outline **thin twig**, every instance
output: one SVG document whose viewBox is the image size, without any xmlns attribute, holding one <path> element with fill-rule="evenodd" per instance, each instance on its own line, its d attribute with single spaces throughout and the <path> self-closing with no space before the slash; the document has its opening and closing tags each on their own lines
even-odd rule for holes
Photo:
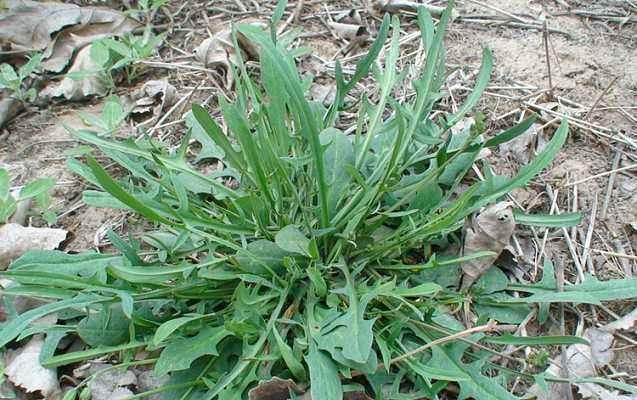
<svg viewBox="0 0 637 400">
<path fill-rule="evenodd" d="M 637 256 L 621 253 L 608 251 L 597 249 L 591 249 L 593 252 L 605 255 L 616 257 L 629 259 L 637 261 Z"/>
<path fill-rule="evenodd" d="M 550 56 L 548 44 L 549 36 L 548 23 L 545 19 L 543 26 L 543 38 L 546 60 L 547 68 L 548 72 L 549 88 L 549 94 L 550 98 L 553 98 L 553 89 L 552 74 L 551 69 Z"/>
<path fill-rule="evenodd" d="M 587 260 L 590 249 L 590 246 L 593 234 L 597 212 L 598 204 L 598 198 L 596 193 L 594 194 L 592 208 L 590 217 L 590 221 L 588 229 L 585 240 L 581 263 L 585 267 Z M 593 264 L 591 262 L 591 268 L 589 272 L 594 275 L 595 273 L 593 268 Z"/>
<path fill-rule="evenodd" d="M 491 320 L 486 325 L 470 328 L 454 334 L 434 340 L 424 345 L 403 354 L 390 360 L 390 365 L 404 360 L 422 352 L 433 346 L 438 345 L 459 339 L 460 338 L 469 336 L 476 333 L 499 331 L 508 331 L 515 330 L 517 327 L 513 325 L 504 325 L 498 326 L 496 321 Z M 385 365 L 381 363 L 377 368 L 378 369 L 382 368 Z"/>
<path fill-rule="evenodd" d="M 191 99 L 192 95 L 196 92 L 196 88 L 192 90 L 187 96 L 183 97 L 176 103 L 159 119 L 157 123 L 146 132 L 147 136 L 151 136 L 152 134 L 171 114 L 181 106 Z M 143 133 L 140 137 L 143 137 Z"/>
<path fill-rule="evenodd" d="M 619 78 L 619 76 L 616 76 L 610 83 L 606 88 L 598 97 L 584 118 L 585 120 L 589 120 L 596 108 L 603 98 L 610 90 Z"/>
<path fill-rule="evenodd" d="M 575 185 L 595 179 L 601 177 L 613 174 L 619 172 L 637 168 L 637 163 L 633 164 L 608 171 L 587 177 L 570 183 L 566 183 L 564 186 L 568 187 L 569 186 Z"/>
<path fill-rule="evenodd" d="M 617 147 L 611 167 L 611 170 L 615 172 L 610 174 L 607 185 L 606 192 L 600 216 L 602 220 L 605 220 L 613 189 L 616 175 L 616 171 L 619 166 L 619 161 L 620 163 L 623 146 L 620 142 Z"/>
<path fill-rule="evenodd" d="M 499 8 L 482 2 L 477 0 L 466 0 L 466 1 L 497 12 L 510 18 L 521 23 L 527 24 L 529 21 L 526 20 L 513 14 Z"/>
</svg>

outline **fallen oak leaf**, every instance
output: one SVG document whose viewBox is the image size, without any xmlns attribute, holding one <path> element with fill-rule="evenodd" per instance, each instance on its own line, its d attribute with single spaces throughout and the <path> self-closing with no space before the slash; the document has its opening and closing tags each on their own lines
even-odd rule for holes
<svg viewBox="0 0 637 400">
<path fill-rule="evenodd" d="M 291 392 L 297 395 L 303 394 L 303 390 L 290 379 L 285 380 L 275 376 L 268 380 L 260 382 L 259 384 L 248 392 L 249 400 L 286 400 L 290 398 L 290 394 Z"/>
<path fill-rule="evenodd" d="M 42 65 L 45 70 L 53 72 L 59 72 L 63 70 L 71 59 L 76 50 L 98 39 L 126 34 L 138 27 L 139 23 L 120 12 L 102 7 L 81 7 L 77 5 L 52 2 L 39 2 L 28 0 L 7 0 L 2 4 L 7 8 L 0 16 L 0 43 L 9 50 L 16 52 L 44 51 L 44 61 Z"/>
<path fill-rule="evenodd" d="M 470 222 L 465 228 L 465 237 L 463 249 L 463 254 L 471 254 L 483 251 L 492 251 L 493 255 L 472 259 L 463 263 L 462 268 L 464 275 L 462 282 L 462 288 L 468 288 L 481 276 L 488 270 L 503 250 L 507 245 L 515 229 L 515 223 L 509 202 L 500 202 L 486 208 L 476 216 L 472 217 Z"/>
<path fill-rule="evenodd" d="M 228 27 L 217 31 L 195 48 L 194 52 L 196 60 L 202 63 L 205 67 L 221 71 L 222 75 L 226 77 L 226 86 L 230 87 L 232 84 L 232 78 L 230 72 L 230 63 L 237 64 L 237 55 L 232 39 L 232 28 Z M 258 49 L 255 44 L 248 41 L 242 33 L 238 32 L 236 34 L 238 44 L 244 58 L 249 59 L 258 59 Z M 263 27 L 266 26 L 265 22 L 254 19 L 246 19 L 238 22 L 238 24 L 249 24 Z"/>
<path fill-rule="evenodd" d="M 44 53 L 44 60 L 42 64 L 42 69 L 53 72 L 61 72 L 68 64 L 78 50 L 100 39 L 117 36 L 122 36 L 133 31 L 140 26 L 138 22 L 117 11 L 104 8 L 94 7 L 83 7 L 80 9 L 81 15 L 81 19 L 78 24 L 67 28 L 57 34 Z"/>
<path fill-rule="evenodd" d="M 5 371 L 9 381 L 15 385 L 24 389 L 27 393 L 40 392 L 46 399 L 55 398 L 61 391 L 55 370 L 42 367 L 39 361 L 40 354 L 44 345 L 44 341 L 41 335 L 36 335 L 30 340 L 26 346 L 18 350 L 17 354 L 8 364 Z"/>
<path fill-rule="evenodd" d="M 151 111 L 156 115 L 165 110 L 176 102 L 177 93 L 176 88 L 165 80 L 148 80 L 141 88 L 125 98 L 124 102 L 129 105 L 127 108 L 132 109 L 131 113 L 136 114 L 143 114 Z"/>
<path fill-rule="evenodd" d="M 81 19 L 80 7 L 73 4 L 39 2 L 27 0 L 8 0 L 2 3 L 6 8 L 0 18 L 0 41 L 6 45 L 10 45 L 9 49 L 13 51 L 36 51 L 45 49 L 51 41 L 51 35 L 67 26 L 75 24 Z"/>
<path fill-rule="evenodd" d="M 67 231 L 62 229 L 29 227 L 24 227 L 18 224 L 10 223 L 0 226 L 0 270 L 5 269 L 11 261 L 18 258 L 30 250 L 52 250 L 58 247 L 60 243 L 66 239 Z"/>
<path fill-rule="evenodd" d="M 64 97 L 68 100 L 75 101 L 80 100 L 93 95 L 101 96 L 107 93 L 106 87 L 99 78 L 98 73 L 101 69 L 92 59 L 90 54 L 91 44 L 81 49 L 78 53 L 66 76 L 59 82 L 50 84 L 40 93 L 41 97 L 46 98 Z"/>
<path fill-rule="evenodd" d="M 627 314 L 619 319 L 604 326 L 599 329 L 613 333 L 618 330 L 637 332 L 637 307 L 633 311 Z"/>
<path fill-rule="evenodd" d="M 414 1 L 404 0 L 370 0 L 370 7 L 375 14 L 382 14 L 386 12 L 392 13 L 411 12 L 417 13 L 418 7 L 424 7 L 430 14 L 437 16 L 441 15 L 445 8 L 443 7 L 426 4 Z"/>
<path fill-rule="evenodd" d="M 115 369 L 102 373 L 100 371 L 112 366 L 108 364 L 91 364 L 90 373 L 98 373 L 95 378 L 90 381 L 89 386 L 92 400 L 111 400 L 124 399 L 133 395 L 133 393 L 128 387 L 137 385 L 138 383 L 136 375 L 131 370 Z"/>
<path fill-rule="evenodd" d="M 336 22 L 330 22 L 329 24 L 333 31 L 340 37 L 344 39 L 351 40 L 355 39 L 360 36 L 367 35 L 367 30 L 364 26 L 360 25 L 346 23 Z"/>
</svg>

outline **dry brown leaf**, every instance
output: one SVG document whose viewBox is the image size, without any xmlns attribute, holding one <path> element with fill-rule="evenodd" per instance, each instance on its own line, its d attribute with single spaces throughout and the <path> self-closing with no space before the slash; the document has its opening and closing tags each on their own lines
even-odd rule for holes
<svg viewBox="0 0 637 400">
<path fill-rule="evenodd" d="M 514 231 L 515 227 L 512 211 L 508 202 L 501 202 L 486 208 L 476 216 L 473 216 L 470 222 L 465 228 L 465 237 L 463 250 L 463 254 L 468 255 L 482 251 L 491 251 L 495 255 L 474 259 L 463 263 L 462 268 L 465 275 L 463 279 L 462 288 L 469 288 L 478 278 L 488 270 L 508 243 Z"/>
<path fill-rule="evenodd" d="M 324 105 L 324 106 L 328 106 L 334 102 L 336 95 L 336 89 L 335 85 L 325 85 L 317 83 L 314 83 L 310 88 L 309 94 L 311 99 Z"/>
<path fill-rule="evenodd" d="M 140 25 L 120 12 L 106 8 L 98 7 L 80 7 L 74 4 L 67 4 L 52 2 L 37 2 L 29 0 L 7 0 L 6 5 L 7 9 L 0 17 L 0 43 L 6 48 L 13 51 L 39 51 L 44 50 L 44 61 L 42 65 L 44 69 L 53 72 L 59 72 L 63 70 L 71 59 L 76 50 L 100 38 L 121 35 L 132 31 Z"/>
<path fill-rule="evenodd" d="M 0 98 L 0 129 L 6 123 L 12 119 L 24 108 L 24 104 L 20 101 L 14 98 L 7 95 L 5 95 Z"/>
<path fill-rule="evenodd" d="M 165 80 L 149 80 L 141 88 L 125 98 L 125 103 L 128 103 L 127 108 L 131 108 L 133 114 L 144 114 L 152 111 L 156 115 L 163 111 L 165 111 L 176 102 L 176 97 L 177 93 L 175 87 Z"/>
<path fill-rule="evenodd" d="M 204 40 L 194 51 L 196 60 L 200 62 L 207 68 L 221 70 L 222 74 L 226 77 L 226 85 L 231 87 L 232 81 L 229 71 L 230 67 L 230 63 L 236 64 L 236 51 L 232 43 L 231 27 L 227 27 L 213 33 L 212 36 Z M 258 48 L 244 37 L 241 33 L 237 32 L 237 40 L 243 56 L 247 59 L 256 59 L 258 56 Z M 237 22 L 241 24 L 248 24 L 260 26 L 266 26 L 265 22 L 254 19 L 247 19 Z"/>
<path fill-rule="evenodd" d="M 510 141 L 499 145 L 500 154 L 505 157 L 509 157 L 522 165 L 527 165 L 534 151 L 536 139 L 541 136 L 541 124 L 533 124 L 526 132 Z"/>
<path fill-rule="evenodd" d="M 65 27 L 79 22 L 81 18 L 80 6 L 72 4 L 40 2 L 26 0 L 5 0 L 2 5 L 7 8 L 0 17 L 0 42 L 5 46 L 10 45 L 9 50 L 26 52 L 45 49 L 51 41 L 51 35 Z"/>
<path fill-rule="evenodd" d="M 284 380 L 277 377 L 273 377 L 269 380 L 260 382 L 257 386 L 249 391 L 248 396 L 250 400 L 286 400 L 290 398 L 290 391 L 298 395 L 304 391 L 291 380 Z"/>
<path fill-rule="evenodd" d="M 138 392 L 144 392 L 157 389 L 167 384 L 169 380 L 169 376 L 165 375 L 160 378 L 156 377 L 153 370 L 145 370 L 141 371 L 136 371 L 138 383 L 137 382 Z M 147 397 L 148 400 L 160 400 L 162 397 L 162 393 L 157 393 Z"/>
<path fill-rule="evenodd" d="M 90 56 L 90 45 L 81 49 L 76 56 L 72 66 L 69 68 L 68 73 L 73 73 L 73 77 L 65 77 L 59 82 L 50 84 L 39 94 L 44 98 L 64 97 L 68 100 L 77 101 L 93 95 L 101 96 L 107 94 L 107 89 L 98 77 L 97 72 L 99 68 L 93 61 Z"/>
<path fill-rule="evenodd" d="M 8 266 L 10 262 L 21 256 L 29 250 L 51 250 L 57 248 L 67 235 L 67 231 L 62 229 L 26 227 L 16 224 L 11 223 L 0 226 L 0 270 L 4 269 Z"/>
<path fill-rule="evenodd" d="M 328 23 L 332 29 L 339 37 L 344 39 L 351 40 L 355 39 L 361 36 L 368 35 L 367 30 L 364 26 L 356 24 L 345 23 L 337 22 Z"/>
<path fill-rule="evenodd" d="M 637 307 L 633 311 L 627 314 L 619 319 L 604 326 L 599 329 L 613 333 L 619 330 L 633 332 L 637 333 Z"/>
<path fill-rule="evenodd" d="M 82 18 L 79 24 L 65 29 L 54 37 L 52 44 L 46 49 L 44 56 L 44 60 L 42 64 L 43 69 L 53 72 L 60 72 L 66 67 L 76 51 L 93 42 L 100 39 L 115 36 L 121 36 L 131 32 L 140 25 L 137 22 L 121 13 L 113 10 L 94 7 L 85 7 L 81 9 Z"/>
<path fill-rule="evenodd" d="M 403 0 L 370 0 L 370 4 L 372 11 L 376 14 L 381 14 L 385 12 L 395 13 L 408 12 L 417 12 L 418 7 L 424 7 L 433 15 L 440 15 L 444 11 L 444 7 L 435 6 L 415 1 Z"/>
<path fill-rule="evenodd" d="M 39 392 L 47 399 L 57 397 L 61 391 L 55 370 L 42 367 L 39 362 L 39 358 L 44 342 L 42 335 L 36 335 L 30 340 L 26 346 L 18 350 L 15 356 L 7 365 L 5 371 L 9 381 L 15 385 L 22 388 L 28 393 Z"/>
<path fill-rule="evenodd" d="M 124 399 L 135 394 L 127 387 L 137 385 L 137 377 L 132 371 L 116 369 L 99 374 L 89 384 L 92 400 L 109 400 Z M 93 364 L 90 369 L 91 374 L 95 373 L 103 369 L 112 366 L 108 364 Z"/>
</svg>

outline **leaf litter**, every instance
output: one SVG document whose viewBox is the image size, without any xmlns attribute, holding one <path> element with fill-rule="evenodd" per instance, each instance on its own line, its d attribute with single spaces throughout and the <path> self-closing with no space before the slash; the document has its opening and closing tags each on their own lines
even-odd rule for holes
<svg viewBox="0 0 637 400">
<path fill-rule="evenodd" d="M 25 227 L 18 224 L 11 223 L 0 226 L 0 270 L 5 268 L 14 260 L 20 257 L 29 251 L 38 250 L 52 250 L 57 248 L 67 237 L 67 231 L 62 229 L 50 228 Z"/>
<path fill-rule="evenodd" d="M 43 51 L 44 56 L 43 67 L 47 70 L 53 72 L 62 72 L 77 50 L 98 39 L 113 36 L 121 35 L 131 32 L 140 25 L 137 22 L 120 12 L 106 8 L 89 6 L 81 7 L 77 5 L 52 2 L 39 2 L 28 0 L 7 0 L 2 4 L 6 8 L 0 16 L 0 41 L 9 47 L 5 50 L 26 52 Z"/>
<path fill-rule="evenodd" d="M 109 91 L 99 75 L 100 68 L 95 62 L 91 56 L 91 44 L 81 49 L 76 55 L 72 65 L 68 70 L 66 75 L 58 82 L 51 82 L 41 91 L 40 95 L 43 99 L 64 97 L 66 100 L 75 101 L 82 100 L 88 97 L 95 96 L 103 96 Z"/>
<path fill-rule="evenodd" d="M 465 228 L 465 237 L 463 249 L 463 254 L 472 254 L 481 251 L 489 251 L 493 253 L 491 256 L 471 260 L 462 264 L 462 269 L 464 273 L 464 277 L 462 283 L 462 288 L 468 288 L 491 267 L 493 263 L 508 244 L 511 237 L 515 229 L 515 222 L 511 208 L 510 202 L 500 202 L 486 208 L 472 218 Z"/>
<path fill-rule="evenodd" d="M 15 385 L 22 388 L 28 393 L 38 393 L 47 398 L 54 398 L 61 392 L 56 371 L 52 369 L 42 367 L 39 360 L 44 344 L 44 340 L 42 335 L 35 335 L 26 345 L 10 355 L 4 371 L 9 381 Z"/>
</svg>

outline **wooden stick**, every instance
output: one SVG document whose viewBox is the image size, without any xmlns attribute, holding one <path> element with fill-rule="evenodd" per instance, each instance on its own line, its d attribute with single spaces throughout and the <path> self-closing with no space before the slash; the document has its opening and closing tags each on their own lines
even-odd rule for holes
<svg viewBox="0 0 637 400">
<path fill-rule="evenodd" d="M 601 173 L 584 178 L 574 182 L 568 183 L 565 185 L 566 187 L 578 184 L 592 180 L 601 177 L 613 174 L 614 173 L 637 168 L 637 163 L 633 164 Z"/>
<path fill-rule="evenodd" d="M 592 239 L 597 212 L 598 202 L 598 198 L 596 192 L 593 198 L 593 202 L 588 230 L 586 236 L 582 255 L 582 259 L 581 263 L 585 267 L 588 256 Z M 588 271 L 595 276 L 595 272 L 593 268 L 593 264 L 591 262 L 591 269 Z"/>
<path fill-rule="evenodd" d="M 602 99 L 610 90 L 619 78 L 619 76 L 616 76 L 610 83 L 606 88 L 598 97 L 584 118 L 584 120 L 589 120 L 592 114 Z"/>
<path fill-rule="evenodd" d="M 605 220 L 615 181 L 616 173 L 621 157 L 623 145 L 620 143 L 617 148 L 615 154 L 611 167 L 611 169 L 616 172 L 611 173 L 609 177 L 604 200 L 600 217 L 603 220 Z"/>
<path fill-rule="evenodd" d="M 513 14 L 499 8 L 482 2 L 477 0 L 466 0 L 466 1 L 497 12 L 510 18 L 521 23 L 527 24 L 529 22 L 528 21 Z"/>
<path fill-rule="evenodd" d="M 553 87 L 551 67 L 550 59 L 550 55 L 548 45 L 548 40 L 549 34 L 547 21 L 545 19 L 543 26 L 543 39 L 545 51 L 546 62 L 548 71 L 549 89 L 549 96 L 553 99 Z"/>
</svg>

